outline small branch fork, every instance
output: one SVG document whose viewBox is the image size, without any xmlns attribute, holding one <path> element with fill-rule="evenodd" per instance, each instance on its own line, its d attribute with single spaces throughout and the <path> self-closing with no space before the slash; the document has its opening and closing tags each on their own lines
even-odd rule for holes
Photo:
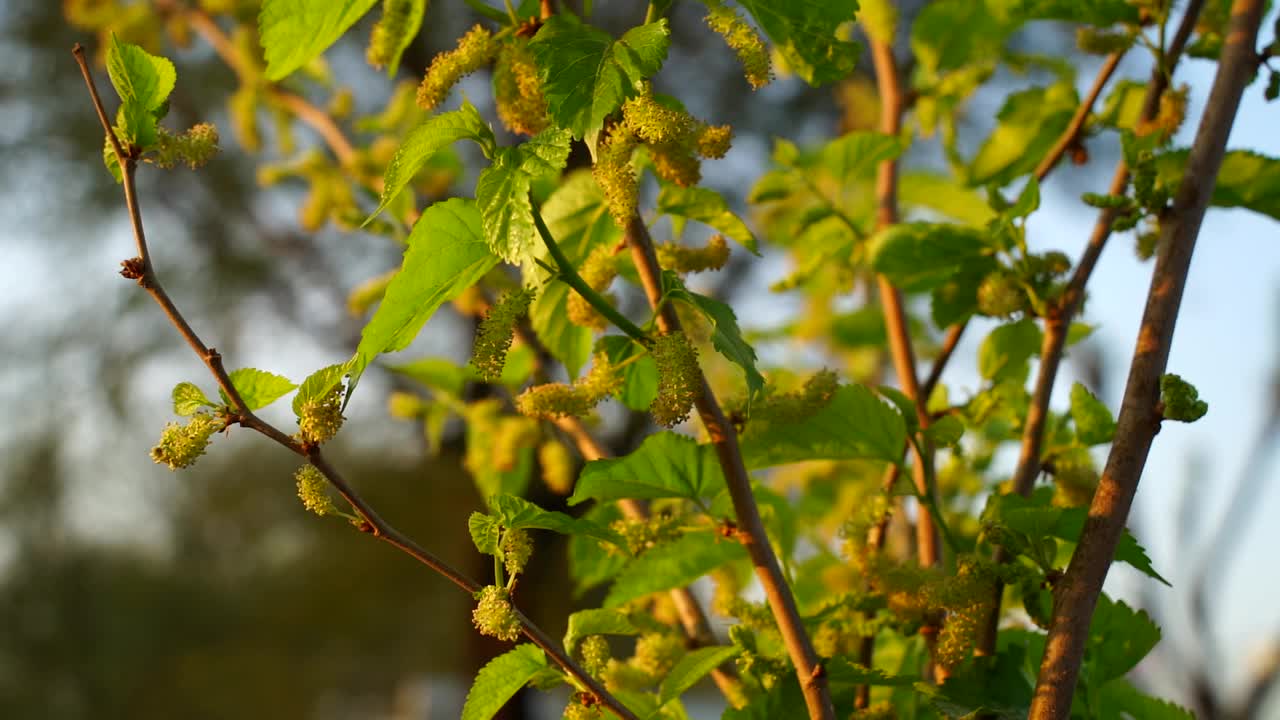
<svg viewBox="0 0 1280 720">
<path fill-rule="evenodd" d="M 1104 208 L 1099 214 L 1090 237 L 1073 274 L 1058 301 L 1050 307 L 1045 320 L 1040 356 L 1041 360 L 1024 427 L 1019 460 L 1011 480 L 1013 491 L 1025 497 L 1030 495 L 1042 468 L 1042 445 L 1053 389 L 1071 325 L 1083 302 L 1085 288 L 1109 238 L 1116 211 Z M 1157 116 L 1161 99 L 1193 30 L 1203 5 L 1203 0 L 1190 0 L 1162 61 L 1153 69 L 1140 113 L 1140 121 L 1150 121 Z M 993 610 L 980 630 L 975 653 L 989 656 L 995 651 L 1002 587 L 997 585 Z M 1107 193 L 1114 196 L 1125 194 L 1131 176 L 1127 163 L 1122 159 L 1117 165 Z M 997 550 L 995 558 L 999 563 L 1007 559 L 1003 551 Z M 1114 70 L 1109 58 L 1101 70 L 1109 72 Z M 1101 88 L 1096 82 L 1090 96 L 1095 99 Z M 1069 146 L 1059 143 L 1055 148 Z"/>
<path fill-rule="evenodd" d="M 137 158 L 133 148 L 125 148 L 115 134 L 86 60 L 83 48 L 78 43 L 72 50 L 88 88 L 96 112 L 109 142 L 119 161 L 126 202 L 139 255 L 125 262 L 125 276 L 134 279 L 150 294 L 189 345 L 207 366 L 219 386 L 231 401 L 235 411 L 234 422 L 256 431 L 304 458 L 324 475 L 341 496 L 357 511 L 363 520 L 362 530 L 402 551 L 432 569 L 469 594 L 476 594 L 482 586 L 420 546 L 380 517 L 329 462 L 318 446 L 300 442 L 258 417 L 250 410 L 230 379 L 216 350 L 205 345 L 183 317 L 162 286 L 151 262 L 136 193 L 135 177 Z M 554 640 L 517 609 L 513 608 L 522 626 L 523 634 L 610 710 L 624 720 L 640 719 L 558 647 Z"/>
<path fill-rule="evenodd" d="M 1060 720 L 1068 717 L 1088 634 L 1091 617 L 1126 521 L 1153 438 L 1160 426 L 1159 381 L 1165 370 L 1195 242 L 1225 154 L 1227 142 L 1244 89 L 1256 71 L 1256 42 L 1265 0 L 1236 0 L 1232 5 L 1230 22 L 1213 85 L 1173 205 L 1162 222 L 1156 263 L 1117 424 L 1116 436 L 1077 547 L 1055 592 L 1053 616 L 1030 712 L 1031 720 Z"/>
</svg>

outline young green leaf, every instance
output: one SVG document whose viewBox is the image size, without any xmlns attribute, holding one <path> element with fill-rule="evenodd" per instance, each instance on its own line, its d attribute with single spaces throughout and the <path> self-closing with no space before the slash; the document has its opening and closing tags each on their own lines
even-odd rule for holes
<svg viewBox="0 0 1280 720">
<path fill-rule="evenodd" d="M 948 414 L 935 421 L 925 430 L 925 434 L 934 445 L 953 447 L 958 444 L 964 432 L 964 426 L 962 421 L 954 415 Z"/>
<path fill-rule="evenodd" d="M 791 69 L 808 83 L 816 86 L 842 79 L 852 72 L 856 58 L 861 55 L 858 46 L 841 38 L 838 28 L 841 24 L 854 18 L 858 10 L 857 0 L 825 0 L 821 2 L 797 2 L 793 0 L 741 0 L 740 4 L 749 12 L 786 60 Z"/>
<path fill-rule="evenodd" d="M 1076 427 L 1077 440 L 1086 445 L 1108 444 L 1114 437 L 1116 425 L 1110 410 L 1081 384 L 1077 382 L 1073 385 L 1070 396 L 1071 415 Z"/>
<path fill-rule="evenodd" d="M 295 414 L 301 415 L 304 407 L 309 404 L 318 402 L 322 399 L 336 386 L 340 383 L 349 370 L 350 362 L 326 366 L 305 378 L 292 402 L 292 408 Z"/>
<path fill-rule="evenodd" d="M 181 416 L 189 416 L 194 414 L 202 407 L 214 407 L 215 405 L 203 392 L 199 387 L 189 382 L 182 382 L 175 386 L 172 393 L 174 412 Z"/>
<path fill-rule="evenodd" d="M 365 226 L 392 203 L 404 187 L 422 170 L 437 151 L 463 138 L 477 142 L 488 157 L 492 157 L 496 151 L 496 141 L 490 128 L 473 105 L 465 101 L 458 110 L 431 116 L 410 131 L 404 138 L 385 171 L 383 179 L 384 183 L 378 207 L 364 221 Z"/>
<path fill-rule="evenodd" d="M 1216 207 L 1242 207 L 1280 221 L 1280 159 L 1247 150 L 1228 151 L 1216 180 L 1210 202 Z M 1158 187 L 1166 187 L 1174 194 L 1184 174 L 1188 153 L 1187 149 L 1160 154 L 1156 160 Z"/>
<path fill-rule="evenodd" d="M 641 83 L 658 72 L 666 58 L 670 32 L 666 19 L 633 28 L 616 41 L 605 32 L 584 24 L 571 14 L 561 13 L 549 18 L 530 43 L 543 78 L 543 91 L 551 116 L 558 125 L 571 131 L 576 140 L 602 127 L 605 117 L 619 108 L 627 98 L 635 96 Z"/>
<path fill-rule="evenodd" d="M 490 661 L 479 672 L 467 696 L 461 715 L 461 720 L 490 720 L 530 679 L 549 666 L 545 656 L 535 645 L 524 643 Z"/>
<path fill-rule="evenodd" d="M 535 180 L 563 169 L 568 156 L 570 136 L 566 130 L 549 128 L 523 144 L 499 151 L 490 166 L 481 172 L 476 185 L 476 203 L 480 210 L 485 237 L 493 253 L 509 263 L 521 266 L 530 266 L 540 244 L 533 219 L 530 190 Z"/>
<path fill-rule="evenodd" d="M 1028 362 L 1032 356 L 1039 352 L 1042 336 L 1041 330 L 1034 320 L 1028 318 L 1000 326 L 993 330 L 983 342 L 979 351 L 979 371 L 982 377 L 997 383 L 1010 378 L 1024 377 L 1029 370 Z"/>
<path fill-rule="evenodd" d="M 1206 414 L 1208 409 L 1208 403 L 1199 398 L 1198 390 L 1179 376 L 1174 374 L 1165 374 L 1160 381 L 1160 395 L 1163 406 L 1163 417 L 1167 419 L 1189 423 L 1198 420 Z"/>
<path fill-rule="evenodd" d="M 747 558 L 746 551 L 740 543 L 722 538 L 712 532 L 690 532 L 674 542 L 651 549 L 629 564 L 618 577 L 604 601 L 604 607 L 613 608 L 645 595 L 688 585 L 724 563 Z"/>
<path fill-rule="evenodd" d="M 859 131 L 846 134 L 826 144 L 821 151 L 821 164 L 840 181 L 846 184 L 855 179 L 870 177 L 880 162 L 896 158 L 901 155 L 905 148 L 899 138 L 881 133 L 866 131 Z"/>
<path fill-rule="evenodd" d="M 1124 0 L 1022 0 L 1014 12 L 1027 20 L 1059 20 L 1092 25 L 1099 27 L 1106 27 L 1119 23 L 1138 25 L 1141 19 L 1138 4 Z"/>
<path fill-rule="evenodd" d="M 756 367 L 756 355 L 754 350 L 743 338 L 733 311 L 729 305 L 709 297 L 687 290 L 669 273 L 664 273 L 665 284 L 672 289 L 667 292 L 668 298 L 688 304 L 700 311 L 712 327 L 712 342 L 715 349 L 732 362 L 740 366 L 744 371 L 749 397 L 753 397 L 764 388 L 764 379 Z"/>
<path fill-rule="evenodd" d="M 877 459 L 895 463 L 900 460 L 906 439 L 906 424 L 901 413 L 860 384 L 840 387 L 826 406 L 799 422 L 770 423 L 760 419 L 749 422 L 741 440 L 744 461 L 749 469 L 760 469 L 800 461 L 823 459 Z"/>
<path fill-rule="evenodd" d="M 664 704 L 682 695 L 711 671 L 725 662 L 741 654 L 742 648 L 735 645 L 728 646 L 712 646 L 699 648 L 688 653 L 678 661 L 661 683 L 659 693 L 659 703 Z"/>
<path fill-rule="evenodd" d="M 1126 678 L 1117 678 L 1104 684 L 1098 692 L 1099 704 L 1103 709 L 1102 720 L 1123 720 L 1127 718 L 1141 718 L 1145 720 L 1196 720 L 1195 714 L 1190 711 L 1171 702 L 1147 695 L 1139 691 Z"/>
<path fill-rule="evenodd" d="M 1122 677 L 1135 667 L 1159 642 L 1161 635 L 1160 629 L 1143 610 L 1135 610 L 1121 601 L 1113 601 L 1104 594 L 1099 597 L 1090 626 L 1088 655 L 1091 668 L 1090 680 L 1100 684 L 1112 679 Z"/>
<path fill-rule="evenodd" d="M 497 263 L 498 258 L 491 253 L 481 231 L 480 214 L 472 201 L 455 198 L 431 206 L 421 216 L 412 230 L 401 270 L 391 282 L 382 302 L 364 329 L 351 366 L 350 393 L 367 365 L 380 354 L 400 350 L 407 346 L 439 307 L 473 284 Z"/>
<path fill-rule="evenodd" d="M 524 499 L 510 494 L 499 494 L 489 498 L 488 503 L 492 511 L 502 526 L 508 529 L 543 529 L 566 535 L 580 534 L 622 546 L 623 541 L 617 534 L 590 521 L 574 518 L 561 512 L 547 511 Z"/>
<path fill-rule="evenodd" d="M 920 223 L 895 224 L 870 239 L 871 262 L 873 270 L 886 276 L 905 291 L 929 290 L 940 287 L 969 263 L 979 262 L 990 253 L 979 230 L 959 225 Z"/>
<path fill-rule="evenodd" d="M 971 163 L 969 181 L 973 184 L 1005 185 L 1017 177 L 1032 171 L 1065 130 L 1079 103 L 1074 87 L 1065 83 L 1059 83 L 1046 88 L 1033 88 L 1010 95 L 997 116 L 998 124 L 981 147 Z"/>
<path fill-rule="evenodd" d="M 234 386 L 250 410 L 255 410 L 268 405 L 298 387 L 286 378 L 275 374 L 251 368 L 242 368 L 231 372 L 229 376 Z M 219 393 L 225 404 L 230 404 L 230 400 L 220 388 Z"/>
<path fill-rule="evenodd" d="M 592 608 L 572 613 L 568 619 L 568 627 L 563 641 L 566 651 L 570 653 L 574 652 L 579 641 L 590 635 L 622 635 L 627 636 L 640 634 L 641 629 L 632 623 L 629 613 L 622 610 L 606 608 Z"/>
<path fill-rule="evenodd" d="M 502 523 L 495 517 L 474 511 L 468 518 L 468 527 L 470 535 L 477 550 L 484 554 L 495 555 L 498 551 L 502 528 Z"/>
<path fill-rule="evenodd" d="M 1007 38 L 1018 26 L 1018 22 L 1003 12 L 999 12 L 989 3 L 970 0 L 936 0 L 923 7 L 911 27 L 911 47 L 926 77 L 930 78 L 969 65 L 976 65 L 997 59 Z M 955 28 L 964 28 L 965 32 L 956 32 Z"/>
<path fill-rule="evenodd" d="M 691 438 L 671 432 L 661 432 L 648 436 L 639 448 L 624 457 L 592 461 L 583 468 L 574 492 L 568 501 L 571 506 L 592 499 L 602 502 L 624 498 L 646 499 L 667 498 L 682 498 L 697 500 L 711 499 L 724 491 L 724 477 L 713 448 L 708 445 L 700 445 Z"/>
<path fill-rule="evenodd" d="M 741 218 L 732 212 L 722 195 L 708 188 L 696 187 L 682 187 L 665 181 L 660 183 L 661 189 L 657 202 L 658 213 L 696 221 L 714 228 L 737 242 L 754 254 L 759 255 L 757 240 Z"/>
<path fill-rule="evenodd" d="M 374 5 L 374 0 L 264 0 L 259 15 L 258 29 L 267 65 L 265 76 L 267 80 L 278 81 L 321 54 Z"/>
<path fill-rule="evenodd" d="M 118 130 L 126 150 L 130 145 L 145 149 L 157 143 L 157 122 L 167 108 L 167 100 L 175 85 L 176 73 L 172 62 L 165 58 L 152 55 L 136 45 L 120 42 L 113 32 L 106 59 L 109 77 L 122 102 L 117 117 Z"/>
</svg>

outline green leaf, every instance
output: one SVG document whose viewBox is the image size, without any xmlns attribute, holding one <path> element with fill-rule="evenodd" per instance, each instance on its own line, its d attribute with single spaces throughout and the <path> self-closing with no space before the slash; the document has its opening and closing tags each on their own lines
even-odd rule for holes
<svg viewBox="0 0 1280 720">
<path fill-rule="evenodd" d="M 899 200 L 906 207 L 924 208 L 961 223 L 981 228 L 996 216 L 986 202 L 985 196 L 945 176 L 922 172 L 909 172 L 902 175 L 899 188 Z"/>
<path fill-rule="evenodd" d="M 1079 101 L 1075 88 L 1067 83 L 1058 83 L 1046 88 L 1034 88 L 1011 94 L 997 116 L 998 124 L 982 145 L 971 163 L 969 180 L 973 184 L 988 184 L 1005 185 L 1017 177 L 1033 170 L 1067 127 Z"/>
<path fill-rule="evenodd" d="M 962 718 L 995 718 L 999 720 L 1022 720 L 1027 718 L 1033 689 L 1021 669 L 1026 651 L 1016 645 L 1002 650 L 994 657 L 976 657 L 958 666 L 930 699 L 934 706 L 949 717 Z"/>
<path fill-rule="evenodd" d="M 642 412 L 648 409 L 657 395 L 658 376 L 656 364 L 651 355 L 629 337 L 616 335 L 600 338 L 599 347 L 606 355 L 614 366 L 624 362 L 628 363 L 623 370 L 622 387 L 617 396 L 629 409 Z"/>
<path fill-rule="evenodd" d="M 481 233 L 480 213 L 470 200 L 455 198 L 430 206 L 415 224 L 410 236 L 402 267 L 390 283 L 383 300 L 362 332 L 361 339 L 352 361 L 350 391 L 366 367 L 380 354 L 400 350 L 408 345 L 441 304 L 454 298 L 477 281 L 497 263 Z"/>
<path fill-rule="evenodd" d="M 1104 27 L 1119 23 L 1137 25 L 1140 21 L 1139 9 L 1137 5 L 1127 0 L 1022 0 L 1014 12 L 1028 20 L 1059 20 Z"/>
<path fill-rule="evenodd" d="M 542 651 L 532 644 L 524 643 L 490 661 L 479 672 L 467 696 L 461 715 L 461 720 L 489 720 L 533 677 L 549 665 Z"/>
<path fill-rule="evenodd" d="M 1280 221 L 1280 159 L 1245 150 L 1236 150 L 1226 153 L 1211 196 L 1211 204 L 1218 207 L 1242 207 Z M 1186 149 L 1159 154 L 1156 160 L 1158 186 L 1168 187 L 1175 195 L 1184 175 L 1188 153 Z"/>
<path fill-rule="evenodd" d="M 619 545 L 623 544 L 622 539 L 614 532 L 587 520 L 576 519 L 564 513 L 545 510 L 522 498 L 508 494 L 499 494 L 489 498 L 488 503 L 494 515 L 505 529 L 543 529 L 566 535 L 582 534 Z"/>
<path fill-rule="evenodd" d="M 148 53 L 139 46 L 120 42 L 113 32 L 106 59 L 106 64 L 110 79 L 122 102 L 117 118 L 117 123 L 122 135 L 121 140 L 127 151 L 130 144 L 144 149 L 157 143 L 157 122 L 167 108 L 167 100 L 175 85 L 176 72 L 171 61 Z"/>
<path fill-rule="evenodd" d="M 603 502 L 623 498 L 645 499 L 668 498 L 683 498 L 696 501 L 710 499 L 724 491 L 724 477 L 713 447 L 699 444 L 691 438 L 667 431 L 648 436 L 636 450 L 624 457 L 592 461 L 585 465 L 568 503 L 572 506 L 591 499 Z"/>
<path fill-rule="evenodd" d="M 1073 385 L 1070 396 L 1071 408 L 1071 415 L 1076 427 L 1077 440 L 1086 445 L 1097 445 L 1111 442 L 1115 434 L 1116 424 L 1109 409 L 1081 384 L 1077 382 Z"/>
<path fill-rule="evenodd" d="M 580 535 L 575 535 L 570 538 L 568 556 L 569 574 L 574 582 L 574 594 L 577 596 L 613 578 L 625 567 L 629 560 L 627 555 L 603 546 L 597 540 Z M 621 518 L 621 514 L 615 505 L 598 504 L 591 507 L 583 517 L 599 525 L 607 526 L 614 521 Z"/>
<path fill-rule="evenodd" d="M 861 384 L 840 387 L 826 406 L 802 421 L 773 423 L 758 419 L 750 420 L 741 439 L 743 459 L 749 469 L 759 469 L 795 462 L 819 459 L 877 459 L 895 463 L 900 461 L 906 440 L 906 422 L 898 411 Z"/>
<path fill-rule="evenodd" d="M 954 415 L 948 414 L 933 422 L 925 431 L 925 435 L 936 445 L 953 447 L 958 444 L 964 432 L 964 426 L 962 421 Z"/>
<path fill-rule="evenodd" d="M 891 226 L 870 239 L 871 264 L 874 271 L 885 275 L 899 287 L 907 292 L 934 289 L 944 284 L 969 263 L 981 262 L 987 256 L 988 250 L 982 233 L 976 229 L 958 225 L 925 223 L 906 223 Z"/>
<path fill-rule="evenodd" d="M 659 703 L 664 704 L 673 699 L 679 697 L 710 672 L 725 662 L 741 654 L 742 648 L 735 645 L 728 646 L 712 646 L 699 648 L 688 653 L 681 658 L 662 681 L 659 692 Z"/>
<path fill-rule="evenodd" d="M 426 8 L 427 0 L 395 0 L 392 4 L 402 7 L 403 18 L 392 24 L 387 24 L 387 5 L 384 3 L 384 13 L 379 22 L 384 31 L 392 34 L 394 38 L 394 49 L 387 63 L 387 73 L 389 78 L 395 78 L 402 55 L 418 34 Z M 404 2 L 408 2 L 408 8 L 403 8 Z"/>
<path fill-rule="evenodd" d="M 215 403 L 208 399 L 201 389 L 192 383 L 183 381 L 175 386 L 172 393 L 174 412 L 181 416 L 189 416 L 194 414 L 202 407 L 215 407 Z"/>
<path fill-rule="evenodd" d="M 536 179 L 558 172 L 564 166 L 568 156 L 570 137 L 567 131 L 556 128 L 549 128 L 523 144 L 499 151 L 491 164 L 481 172 L 476 185 L 476 202 L 480 210 L 485 237 L 493 253 L 509 263 L 521 266 L 531 265 L 540 243 L 533 219 L 530 189 Z"/>
<path fill-rule="evenodd" d="M 757 240 L 742 220 L 730 210 L 726 201 L 718 192 L 707 188 L 697 187 L 683 187 L 663 181 L 657 203 L 658 214 L 670 215 L 696 221 L 712 227 L 737 242 L 757 256 L 759 255 Z"/>
<path fill-rule="evenodd" d="M 826 144 L 821 151 L 821 163 L 842 183 L 847 184 L 854 179 L 871 177 L 880 162 L 900 157 L 905 148 L 902 141 L 897 137 L 876 132 L 860 131 L 846 134 Z"/>
<path fill-rule="evenodd" d="M 292 407 L 295 414 L 300 416 L 304 405 L 318 401 L 326 395 L 342 381 L 343 376 L 347 374 L 350 368 L 350 360 L 346 363 L 336 364 L 319 369 L 305 378 L 293 400 Z"/>
<path fill-rule="evenodd" d="M 712 342 L 715 349 L 732 362 L 738 365 L 744 370 L 749 397 L 753 397 L 764 388 L 764 379 L 756 367 L 756 357 L 754 349 L 744 340 L 732 308 L 723 302 L 687 290 L 675 279 L 667 286 L 673 288 L 667 292 L 668 298 L 686 303 L 699 310 L 712 326 Z M 664 273 L 664 280 L 669 280 L 675 277 L 669 273 Z"/>
<path fill-rule="evenodd" d="M 1113 601 L 1104 594 L 1099 596 L 1090 626 L 1088 648 L 1088 661 L 1091 666 L 1090 680 L 1099 684 L 1115 678 L 1122 677 L 1135 667 L 1155 646 L 1160 641 L 1161 631 L 1145 611 L 1132 609 L 1121 601 Z"/>
<path fill-rule="evenodd" d="M 267 65 L 265 76 L 269 81 L 279 81 L 321 54 L 374 5 L 375 0 L 263 0 L 258 23 L 259 35 Z"/>
<path fill-rule="evenodd" d="M 597 247 L 617 243 L 621 232 L 610 216 L 602 194 L 590 171 L 584 170 L 569 174 L 548 198 L 541 208 L 542 217 L 568 259 L 577 266 Z M 564 282 L 552 282 L 544 289 L 530 310 L 530 321 L 537 336 L 552 355 L 565 365 L 571 377 L 575 377 L 590 356 L 593 339 L 592 330 L 573 325 L 568 318 L 567 305 L 571 289 Z"/>
<path fill-rule="evenodd" d="M 298 387 L 283 376 L 251 368 L 240 368 L 228 374 L 232 383 L 250 410 L 256 410 L 266 406 Z M 230 400 L 220 388 L 219 393 L 224 403 L 230 404 Z"/>
<path fill-rule="evenodd" d="M 391 204 L 403 189 L 425 167 L 436 152 L 462 139 L 474 140 L 490 158 L 496 151 L 496 141 L 490 128 L 473 105 L 465 101 L 458 110 L 431 116 L 408 132 L 385 170 L 383 180 L 384 184 L 378 207 L 364 221 L 365 226 Z"/>
<path fill-rule="evenodd" d="M 645 595 L 688 585 L 726 562 L 747 558 L 746 551 L 738 542 L 722 538 L 712 532 L 690 532 L 674 542 L 651 549 L 632 562 L 622 571 L 613 585 L 603 603 L 605 607 L 615 607 Z"/>
<path fill-rule="evenodd" d="M 666 19 L 633 28 L 615 42 L 609 34 L 584 24 L 571 14 L 559 13 L 548 19 L 529 44 L 543 78 L 543 92 L 552 118 L 558 126 L 569 129 L 576 140 L 601 127 L 605 118 L 620 107 L 624 100 L 637 94 L 642 82 L 658 72 L 666 58 L 670 32 Z"/>
<path fill-rule="evenodd" d="M 421 383 L 434 391 L 455 397 L 460 397 L 467 382 L 478 379 L 478 374 L 470 365 L 460 366 L 450 359 L 435 357 L 424 357 L 404 364 L 387 366 L 388 370 L 404 375 Z"/>
<path fill-rule="evenodd" d="M 924 6 L 912 24 L 910 45 L 927 77 L 997 58 L 1001 52 L 1006 39 L 1018 26 L 1008 15 L 991 0 L 937 0 Z M 963 28 L 964 32 L 957 32 L 956 28 Z"/>
<path fill-rule="evenodd" d="M 749 11 L 769 39 L 773 41 L 791 69 L 810 84 L 816 86 L 842 79 L 852 72 L 860 50 L 857 45 L 842 39 L 838 30 L 840 25 L 854 18 L 858 10 L 857 0 L 741 0 L 739 4 Z"/>
<path fill-rule="evenodd" d="M 1116 84 L 1108 95 L 1102 110 L 1098 115 L 1098 121 L 1105 126 L 1123 130 L 1134 130 L 1139 121 L 1147 87 L 1145 82 L 1126 80 Z"/>
<path fill-rule="evenodd" d="M 474 512 L 469 516 L 468 523 L 469 533 L 478 551 L 484 554 L 494 555 L 498 554 L 502 525 L 497 518 L 478 512 Z"/>
<path fill-rule="evenodd" d="M 1029 369 L 1029 359 L 1039 351 L 1042 338 L 1041 330 L 1034 320 L 1028 318 L 1002 325 L 993 330 L 983 342 L 979 352 L 979 370 L 982 377 L 997 383 L 1008 378 L 1025 377 Z"/>
<path fill-rule="evenodd" d="M 1100 711 L 1099 720 L 1129 720 L 1133 718 L 1142 718 L 1142 720 L 1197 720 L 1194 713 L 1171 702 L 1140 693 L 1127 679 L 1117 678 L 1103 685 L 1098 693 Z"/>
<path fill-rule="evenodd" d="M 563 642 L 566 652 L 573 653 L 581 640 L 592 635 L 622 635 L 627 636 L 639 634 L 642 630 L 632 623 L 629 613 L 618 609 L 602 608 L 593 608 L 572 613 L 568 619 L 568 626 Z"/>
</svg>

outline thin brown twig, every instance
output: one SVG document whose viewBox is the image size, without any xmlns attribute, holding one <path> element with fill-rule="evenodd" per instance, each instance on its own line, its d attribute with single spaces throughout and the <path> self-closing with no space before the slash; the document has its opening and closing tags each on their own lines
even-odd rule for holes
<svg viewBox="0 0 1280 720">
<path fill-rule="evenodd" d="M 719 458 L 736 516 L 738 536 L 748 553 L 797 674 L 810 720 L 834 720 L 835 714 L 824 670 L 804 626 L 794 597 L 767 536 L 751 487 L 734 427 L 725 415 L 704 375 L 701 395 L 695 406 Z M 664 333 L 680 332 L 682 326 L 672 304 L 663 302 L 661 275 L 652 240 L 641 218 L 633 214 L 623 232 L 643 288 L 650 303 L 657 313 L 657 327 Z"/>
<path fill-rule="evenodd" d="M 1034 174 L 1038 182 L 1042 181 L 1056 166 L 1067 152 L 1080 141 L 1080 136 L 1096 101 L 1127 52 L 1127 48 L 1108 55 L 1098 72 L 1090 89 L 1057 142 L 1036 168 Z"/>
<path fill-rule="evenodd" d="M 1085 288 L 1111 234 L 1112 225 L 1117 215 L 1115 209 L 1108 208 L 1100 211 L 1084 251 L 1058 301 L 1050 307 L 1045 320 L 1038 371 L 1024 424 L 1019 459 L 1011 480 L 1012 491 L 1025 497 L 1030 495 L 1042 468 L 1042 445 L 1054 386 L 1071 325 L 1083 302 Z M 1163 58 L 1153 69 L 1140 113 L 1140 122 L 1152 120 L 1158 113 L 1160 100 L 1193 30 L 1203 5 L 1203 0 L 1190 0 Z M 992 609 L 979 631 L 975 652 L 980 655 L 991 655 L 995 648 L 1003 587 L 996 585 Z M 1117 165 L 1107 192 L 1114 197 L 1125 194 L 1130 177 L 1128 164 L 1122 159 Z M 1007 559 L 1006 552 L 998 548 L 994 559 L 1000 563 Z"/>
<path fill-rule="evenodd" d="M 369 533 L 421 562 L 472 595 L 481 589 L 480 585 L 418 545 L 380 517 L 328 461 L 318 446 L 301 443 L 255 415 L 244 401 L 225 370 L 218 353 L 203 343 L 164 290 L 150 261 L 135 183 L 137 156 L 123 148 L 110 123 L 81 46 L 77 43 L 72 51 L 86 83 L 97 114 L 119 162 L 126 202 L 139 255 L 130 265 L 137 270 L 130 273 L 157 303 L 185 340 L 205 363 L 219 386 L 230 400 L 236 414 L 235 421 L 266 436 L 291 451 L 302 456 L 326 477 L 336 490 L 361 516 Z M 615 714 L 627 720 L 640 720 L 593 677 L 574 662 L 536 625 L 517 609 L 513 608 L 522 626 L 523 634 Z"/>
<path fill-rule="evenodd" d="M 1031 720 L 1060 720 L 1069 716 L 1093 612 L 1120 538 L 1154 437 L 1160 426 L 1160 379 L 1166 369 L 1175 326 L 1197 236 L 1225 155 L 1227 142 L 1243 92 L 1254 73 L 1256 40 L 1263 13 L 1265 0 L 1237 0 L 1232 4 L 1230 25 L 1223 46 L 1215 79 L 1172 206 L 1163 216 L 1155 268 L 1118 419 L 1116 435 L 1077 546 L 1062 578 L 1055 588 L 1053 615 L 1030 711 Z"/>
</svg>

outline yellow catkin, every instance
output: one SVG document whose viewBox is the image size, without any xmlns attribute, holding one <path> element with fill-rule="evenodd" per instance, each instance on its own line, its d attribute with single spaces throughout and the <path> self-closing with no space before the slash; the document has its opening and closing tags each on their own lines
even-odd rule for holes
<svg viewBox="0 0 1280 720">
<path fill-rule="evenodd" d="M 709 239 L 706 248 L 690 248 L 672 243 L 665 243 L 656 248 L 659 263 L 661 267 L 680 273 L 694 273 L 721 269 L 728 260 L 730 252 L 728 245 L 723 235 L 716 234 Z"/>
<path fill-rule="evenodd" d="M 759 34 L 735 11 L 717 2 L 709 7 L 706 22 L 711 29 L 723 37 L 727 45 L 735 51 L 744 70 L 745 77 L 753 89 L 758 89 L 769 83 L 773 78 L 769 51 Z"/>
<path fill-rule="evenodd" d="M 460 39 L 456 49 L 438 54 L 433 60 L 426 72 L 417 92 L 417 104 L 425 110 L 433 110 L 442 102 L 456 83 L 462 78 L 488 64 L 497 52 L 498 46 L 490 32 L 480 25 L 476 25 Z"/>
<path fill-rule="evenodd" d="M 671 428 L 687 419 L 695 403 L 702 395 L 702 380 L 697 351 L 684 333 L 672 333 L 655 338 L 650 351 L 658 369 L 658 384 L 657 395 L 649 410 L 657 423 Z"/>
<path fill-rule="evenodd" d="M 631 163 L 632 153 L 636 146 L 635 137 L 623 127 L 615 126 L 599 144 L 593 174 L 605 197 L 606 204 L 616 223 L 624 227 L 637 210 L 638 194 L 638 181 Z"/>
<path fill-rule="evenodd" d="M 497 114 L 505 126 L 515 133 L 534 136 L 548 126 L 547 104 L 543 94 L 539 71 L 528 45 L 528 41 L 522 38 L 515 38 L 501 47 L 494 69 L 493 82 Z"/>
</svg>

